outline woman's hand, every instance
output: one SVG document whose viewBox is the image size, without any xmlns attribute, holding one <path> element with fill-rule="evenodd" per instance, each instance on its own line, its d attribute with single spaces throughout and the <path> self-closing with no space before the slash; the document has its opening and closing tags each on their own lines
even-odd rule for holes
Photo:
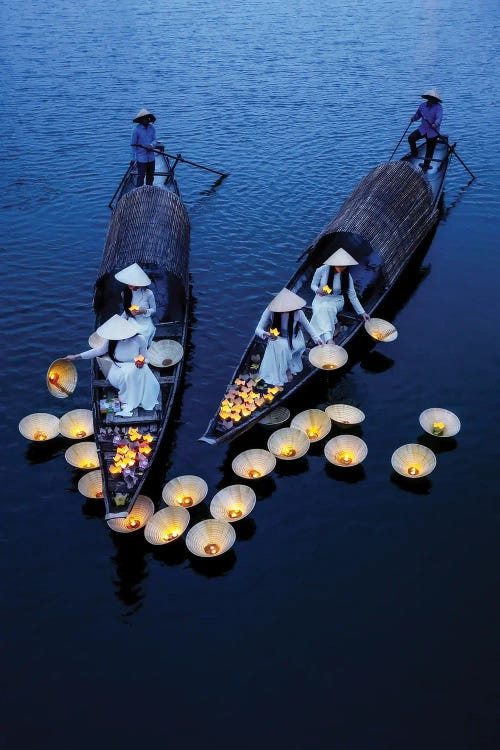
<svg viewBox="0 0 500 750">
<path fill-rule="evenodd" d="M 71 361 L 81 358 L 80 357 L 79 355 L 73 355 L 69 354 L 64 357 L 63 358 L 63 359 Z"/>
<path fill-rule="evenodd" d="M 321 346 L 324 344 L 323 340 L 320 338 L 319 338 L 315 340 L 316 345 Z"/>
<path fill-rule="evenodd" d="M 328 294 L 321 288 L 319 288 L 316 292 L 317 295 L 321 296 L 325 296 Z"/>
<path fill-rule="evenodd" d="M 370 316 L 369 314 L 365 312 L 366 313 L 362 313 L 362 317 L 364 321 L 366 321 L 370 320 Z"/>
</svg>

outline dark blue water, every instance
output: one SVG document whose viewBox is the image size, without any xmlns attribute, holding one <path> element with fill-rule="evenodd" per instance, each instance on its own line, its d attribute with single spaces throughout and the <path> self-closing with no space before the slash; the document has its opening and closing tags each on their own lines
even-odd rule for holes
<svg viewBox="0 0 500 750">
<path fill-rule="evenodd" d="M 158 746 L 367 750 L 410 748 L 487 750 L 498 747 L 498 400 L 498 216 L 500 172 L 496 148 L 498 128 L 498 2 L 457 3 L 447 0 L 328 2 L 291 0 L 131 2 L 4 0 L 0 13 L 3 162 L 0 199 L 4 329 L 3 374 L 2 612 L 3 745 L 6 749 Z M 388 311 L 400 333 L 394 344 L 362 344 L 341 377 L 319 378 L 292 406 L 294 412 L 346 399 L 367 413 L 361 433 L 370 450 L 362 468 L 346 474 L 332 473 L 318 445 L 301 461 L 283 465 L 256 487 L 259 499 L 250 519 L 240 522 L 234 550 L 207 568 L 188 556 L 183 541 L 167 549 L 149 547 L 140 534 L 114 536 L 104 522 L 102 506 L 84 501 L 75 488 L 80 475 L 64 461 L 65 440 L 34 450 L 16 430 L 24 414 L 90 406 L 89 370 L 80 362 L 78 388 L 70 403 L 50 397 L 45 386 L 45 370 L 55 357 L 83 349 L 93 326 L 91 295 L 109 218 L 107 204 L 128 162 L 131 119 L 141 106 L 153 109 L 166 150 L 232 173 L 214 193 L 209 174 L 182 165 L 177 174 L 192 223 L 191 270 L 195 303 L 185 387 L 174 430 L 166 442 L 150 494 L 158 506 L 164 480 L 194 472 L 207 480 L 210 493 L 194 520 L 208 516 L 208 501 L 220 487 L 235 481 L 229 463 L 245 447 L 264 447 L 268 436 L 257 428 L 232 446 L 211 447 L 198 442 L 266 302 L 290 278 L 297 258 L 368 170 L 390 156 L 425 88 L 439 86 L 445 105 L 444 129 L 478 180 L 467 188 L 468 174 L 456 160 L 449 169 L 442 218 L 420 269 L 413 270 Z M 436 404 L 458 413 L 463 427 L 456 439 L 438 443 L 437 468 L 426 481 L 405 485 L 395 479 L 389 461 L 394 448 L 422 437 L 417 415 Z"/>
</svg>

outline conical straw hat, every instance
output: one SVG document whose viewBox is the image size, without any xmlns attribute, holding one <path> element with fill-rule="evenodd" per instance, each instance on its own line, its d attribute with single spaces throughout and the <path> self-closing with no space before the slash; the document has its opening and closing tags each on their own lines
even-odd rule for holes
<svg viewBox="0 0 500 750">
<path fill-rule="evenodd" d="M 107 340 L 121 340 L 130 338 L 140 332 L 135 322 L 123 318 L 116 313 L 96 330 L 97 334 Z"/>
<path fill-rule="evenodd" d="M 115 278 L 122 283 L 133 286 L 144 287 L 152 284 L 151 280 L 143 270 L 137 263 L 134 263 L 115 274 Z"/>
<path fill-rule="evenodd" d="M 50 366 L 46 375 L 46 381 L 49 392 L 54 396 L 58 398 L 65 398 L 71 395 L 75 390 L 78 378 L 77 371 L 72 361 L 61 359 L 56 359 Z"/>
<path fill-rule="evenodd" d="M 357 261 L 346 251 L 342 248 L 340 248 L 335 252 L 325 261 L 324 260 L 324 265 L 337 266 L 347 266 L 358 265 L 358 261 Z"/>
<path fill-rule="evenodd" d="M 269 305 L 268 309 L 273 312 L 291 312 L 300 309 L 306 305 L 306 301 L 287 288 L 283 288 L 274 298 Z"/>
<path fill-rule="evenodd" d="M 151 112 L 144 108 L 141 108 L 133 120 L 133 122 L 138 122 L 141 118 L 145 117 L 149 117 L 151 122 L 155 122 L 156 118 Z"/>
<path fill-rule="evenodd" d="M 436 88 L 432 88 L 422 94 L 421 97 L 424 98 L 432 97 L 440 102 L 442 102 L 441 96 L 440 95 Z"/>
</svg>

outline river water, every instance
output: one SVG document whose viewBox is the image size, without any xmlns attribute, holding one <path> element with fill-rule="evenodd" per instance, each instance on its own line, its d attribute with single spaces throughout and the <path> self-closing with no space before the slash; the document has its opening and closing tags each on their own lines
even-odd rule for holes
<svg viewBox="0 0 500 750">
<path fill-rule="evenodd" d="M 500 91 L 498 72 L 499 7 L 495 0 L 458 3 L 451 0 L 266 1 L 184 0 L 134 2 L 5 0 L 0 11 L 3 68 L 2 99 L 1 245 L 4 275 L 2 566 L 4 710 L 2 747 L 7 749 L 170 746 L 366 750 L 410 748 L 498 748 L 498 534 L 498 366 L 497 256 L 500 171 L 496 148 Z M 421 91 L 438 86 L 446 107 L 443 128 L 478 179 L 468 186 L 469 175 L 456 159 L 448 169 L 443 214 L 421 268 L 405 281 L 389 313 L 400 333 L 394 344 L 364 345 L 338 378 L 318 377 L 292 406 L 294 411 L 347 399 L 365 411 L 362 435 L 370 450 L 361 470 L 332 473 L 318 445 L 302 461 L 283 464 L 256 488 L 259 499 L 251 517 L 239 524 L 236 545 L 226 557 L 203 566 L 187 554 L 183 540 L 168 549 L 149 547 L 141 533 L 117 537 L 106 527 L 100 503 L 85 502 L 76 489 L 79 474 L 64 461 L 65 440 L 35 451 L 16 430 L 20 418 L 34 410 L 55 413 L 90 405 L 88 363 L 78 363 L 79 383 L 70 405 L 47 394 L 44 372 L 55 357 L 83 349 L 93 326 L 91 296 L 109 218 L 108 202 L 128 163 L 131 119 L 143 105 L 156 113 L 158 135 L 170 151 L 231 174 L 214 192 L 209 174 L 181 164 L 176 172 L 192 224 L 191 263 L 194 309 L 184 390 L 175 428 L 164 445 L 157 477 L 147 490 L 158 507 L 164 481 L 191 472 L 207 480 L 210 494 L 194 520 L 208 516 L 208 501 L 219 488 L 235 481 L 229 462 L 244 447 L 264 447 L 268 436 L 259 427 L 230 446 L 211 447 L 198 441 L 269 297 L 289 279 L 302 252 L 370 168 L 388 159 L 419 102 Z M 459 415 L 463 427 L 455 439 L 437 443 L 437 467 L 427 480 L 406 485 L 395 478 L 389 460 L 396 446 L 423 438 L 417 415 L 428 406 L 444 406 Z"/>
</svg>

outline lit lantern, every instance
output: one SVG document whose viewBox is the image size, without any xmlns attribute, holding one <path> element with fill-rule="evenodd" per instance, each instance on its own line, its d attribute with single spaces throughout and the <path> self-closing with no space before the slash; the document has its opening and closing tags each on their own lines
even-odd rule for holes
<svg viewBox="0 0 500 750">
<path fill-rule="evenodd" d="M 96 447 L 93 442 L 84 442 L 70 446 L 65 453 L 65 458 L 68 463 L 76 468 L 87 469 L 95 469 L 98 465 L 98 459 Z"/>
<path fill-rule="evenodd" d="M 131 305 L 129 308 L 130 312 L 135 313 L 133 312 L 138 312 L 140 308 L 138 305 Z"/>
<path fill-rule="evenodd" d="M 139 355 L 133 359 L 136 364 L 136 366 L 141 367 L 144 365 L 145 361 L 145 357 L 143 355 Z"/>
<path fill-rule="evenodd" d="M 208 519 L 196 524 L 191 528 L 186 537 L 186 545 L 191 553 L 206 558 L 218 556 L 226 552 L 233 545 L 236 538 L 236 534 L 230 523 L 217 519 Z"/>
<path fill-rule="evenodd" d="M 74 391 L 76 387 L 78 376 L 76 368 L 72 361 L 64 359 L 58 359 L 51 364 L 46 376 L 46 381 L 49 392 L 54 396 L 58 398 L 65 398 L 71 395 Z"/>
<path fill-rule="evenodd" d="M 366 457 L 368 450 L 366 443 L 358 437 L 354 435 L 340 435 L 329 440 L 326 444 L 324 450 L 325 456 L 329 462 L 339 467 L 352 467 L 361 463 Z"/>
<path fill-rule="evenodd" d="M 274 395 L 269 392 L 264 395 L 264 401 L 267 403 L 272 403 L 272 402 L 274 399 Z"/>
<path fill-rule="evenodd" d="M 288 460 L 300 458 L 306 454 L 310 446 L 310 442 L 304 431 L 290 427 L 286 427 L 277 430 L 269 437 L 267 445 L 269 451 L 278 458 Z"/>
<path fill-rule="evenodd" d="M 182 475 L 171 480 L 163 487 L 162 494 L 162 498 L 167 505 L 175 507 L 192 507 L 202 502 L 208 491 L 208 486 L 203 478 L 193 475 Z"/>
<path fill-rule="evenodd" d="M 109 473 L 112 475 L 116 475 L 121 473 L 121 467 L 115 464 L 111 464 L 109 467 Z"/>
<path fill-rule="evenodd" d="M 437 463 L 435 454 L 428 447 L 418 444 L 405 444 L 397 449 L 393 454 L 391 458 L 391 464 L 395 471 L 404 477 L 411 478 L 420 478 L 424 477 L 433 471 Z"/>
<path fill-rule="evenodd" d="M 278 337 L 280 333 L 279 329 L 275 328 L 271 328 L 269 332 L 269 333 L 272 338 L 276 338 Z"/>
<path fill-rule="evenodd" d="M 133 530 L 138 528 L 141 524 L 141 523 L 140 519 L 132 516 L 129 516 L 126 520 L 126 525 L 128 529 Z"/>
<path fill-rule="evenodd" d="M 313 347 L 309 353 L 309 361 L 315 368 L 326 370 L 333 370 L 339 368 L 347 362 L 348 356 L 347 351 L 342 347 L 332 344 L 326 344 Z"/>
<path fill-rule="evenodd" d="M 329 284 L 327 284 L 322 287 L 322 291 L 323 291 L 327 294 L 331 294 L 332 290 L 328 285 Z"/>
<path fill-rule="evenodd" d="M 78 491 L 86 497 L 90 499 L 103 498 L 103 489 L 101 473 L 98 469 L 87 473 L 78 481 Z"/>
<path fill-rule="evenodd" d="M 255 506 L 256 496 L 252 488 L 247 485 L 231 485 L 217 492 L 210 504 L 210 512 L 214 518 L 231 523 L 247 516 Z"/>
<path fill-rule="evenodd" d="M 149 455 L 152 451 L 152 449 L 150 445 L 146 444 L 141 444 L 139 447 L 139 452 L 144 455 Z"/>
<path fill-rule="evenodd" d="M 340 425 L 345 426 L 358 424 L 365 420 L 365 414 L 359 409 L 353 406 L 346 404 L 339 403 L 328 406 L 325 410 L 330 419 Z"/>
<path fill-rule="evenodd" d="M 185 509 L 180 507 L 168 507 L 159 511 L 150 517 L 145 526 L 145 539 L 150 543 L 154 545 L 163 545 L 174 541 L 180 538 L 189 524 L 190 520 L 189 512 Z"/>
<path fill-rule="evenodd" d="M 65 413 L 60 420 L 60 431 L 65 437 L 80 439 L 89 436 L 93 434 L 93 428 L 92 411 L 85 409 L 78 409 Z"/>
<path fill-rule="evenodd" d="M 132 533 L 146 526 L 154 511 L 154 505 L 150 498 L 144 495 L 139 495 L 134 504 L 127 517 L 123 518 L 114 517 L 107 521 L 109 527 L 114 531 L 121 533 Z"/>
<path fill-rule="evenodd" d="M 425 410 L 420 414 L 419 419 L 420 424 L 426 432 L 437 437 L 451 437 L 457 434 L 460 430 L 461 426 L 459 418 L 452 412 L 446 409 L 434 407 Z"/>
<path fill-rule="evenodd" d="M 272 386 L 268 388 L 268 393 L 275 395 L 281 391 L 279 390 L 281 390 L 279 386 Z"/>
<path fill-rule="evenodd" d="M 327 414 L 322 410 L 318 409 L 308 409 L 296 415 L 291 422 L 291 427 L 304 431 L 311 442 L 316 442 L 326 436 L 331 430 L 331 421 Z"/>
<path fill-rule="evenodd" d="M 392 324 L 385 320 L 378 318 L 372 318 L 364 322 L 364 327 L 368 334 L 377 341 L 388 342 L 394 341 L 398 335 L 398 331 Z"/>
<path fill-rule="evenodd" d="M 251 449 L 241 453 L 232 460 L 232 470 L 239 476 L 250 479 L 258 479 L 270 473 L 274 468 L 276 464 L 276 459 L 274 455 L 268 451 L 260 449 Z"/>
<path fill-rule="evenodd" d="M 154 436 L 148 433 L 141 438 L 147 443 L 152 443 L 154 440 Z"/>
</svg>

